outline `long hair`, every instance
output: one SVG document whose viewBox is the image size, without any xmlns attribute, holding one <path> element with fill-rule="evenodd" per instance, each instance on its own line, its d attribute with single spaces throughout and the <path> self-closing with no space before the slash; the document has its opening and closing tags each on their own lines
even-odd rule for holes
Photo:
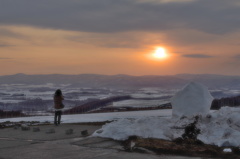
<svg viewBox="0 0 240 159">
<path fill-rule="evenodd" d="M 55 96 L 62 96 L 62 91 L 59 89 L 57 89 L 55 93 Z"/>
</svg>

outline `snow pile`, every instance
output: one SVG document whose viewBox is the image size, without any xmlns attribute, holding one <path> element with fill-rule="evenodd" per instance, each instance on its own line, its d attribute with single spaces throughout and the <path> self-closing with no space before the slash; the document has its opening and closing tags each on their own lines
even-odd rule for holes
<svg viewBox="0 0 240 159">
<path fill-rule="evenodd" d="M 230 148 L 225 148 L 223 151 L 223 152 L 230 153 L 232 152 L 232 149 Z"/>
<path fill-rule="evenodd" d="M 112 138 L 116 140 L 125 140 L 130 136 L 136 135 L 145 138 L 163 138 L 165 139 L 168 133 L 169 130 L 170 132 L 170 126 L 169 128 L 168 124 L 170 121 L 170 119 L 163 118 L 159 117 L 145 117 L 147 118 L 131 119 L 121 119 L 119 120 L 103 126 L 102 129 L 96 131 L 93 135 L 94 136 L 98 136 L 103 137 Z"/>
<path fill-rule="evenodd" d="M 171 100 L 173 111 L 172 113 L 173 117 L 192 116 L 198 114 L 205 114 L 209 113 L 210 108 L 213 98 L 209 92 L 207 87 L 199 83 L 193 82 L 192 82 L 187 85 L 181 90 L 175 94 L 173 98 Z"/>
<path fill-rule="evenodd" d="M 118 140 L 126 140 L 130 136 L 134 135 L 145 138 L 158 138 L 162 139 L 171 140 L 181 136 L 184 132 L 184 127 L 190 123 L 194 122 L 194 117 L 181 119 L 177 118 L 148 117 L 133 119 L 121 119 L 117 121 L 104 125 L 101 129 L 96 131 L 93 136 L 112 138 Z M 202 141 L 207 144 L 211 144 L 221 146 L 240 146 L 240 108 L 224 107 L 218 111 L 201 116 L 199 116 L 199 120 L 196 126 L 201 130 L 201 134 L 198 135 L 198 139 Z"/>
</svg>

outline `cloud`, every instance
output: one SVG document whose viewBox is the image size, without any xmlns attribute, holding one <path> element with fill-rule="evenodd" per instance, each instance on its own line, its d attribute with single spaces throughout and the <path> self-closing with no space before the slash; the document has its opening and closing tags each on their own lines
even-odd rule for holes
<svg viewBox="0 0 240 159">
<path fill-rule="evenodd" d="M 213 56 L 202 54 L 186 54 L 181 56 L 184 56 L 182 57 L 193 58 L 212 58 Z"/>
<path fill-rule="evenodd" d="M 152 45 L 158 42 L 159 39 L 161 35 L 162 34 L 154 35 L 158 37 L 152 37 L 151 34 L 136 32 L 127 32 L 125 33 L 114 33 L 110 34 L 96 33 L 93 34 L 89 33 L 83 33 L 67 36 L 63 37 L 67 40 L 88 44 L 95 45 L 93 46 L 98 46 L 106 48 L 131 48 L 129 49 L 143 48 L 147 46 Z"/>
<path fill-rule="evenodd" d="M 240 61 L 240 54 L 236 54 L 236 55 L 232 57 L 235 59 L 239 59 Z"/>
<path fill-rule="evenodd" d="M 14 45 L 2 44 L 0 44 L 0 48 L 3 47 L 12 47 L 16 45 Z"/>
<path fill-rule="evenodd" d="M 2 38 L 6 37 L 17 38 L 23 38 L 21 39 L 25 38 L 25 36 L 21 34 L 11 30 L 12 29 L 5 29 L 8 27 L 0 27 L 0 37 Z"/>
<path fill-rule="evenodd" d="M 155 3 L 178 3 L 189 2 L 193 2 L 197 0 L 137 0 L 138 2 L 143 3 L 152 3 L 150 2 Z"/>
<path fill-rule="evenodd" d="M 10 58 L 0 57 L 0 60 L 9 60 L 14 58 Z"/>
<path fill-rule="evenodd" d="M 38 27 L 56 29 L 90 32 L 106 33 L 132 31 L 162 31 L 182 28 L 187 29 L 193 29 L 213 34 L 222 34 L 239 30 L 240 20 L 239 21 L 240 5 L 235 5 L 240 2 L 236 0 L 196 0 L 189 2 L 182 0 L 180 2 L 176 2 L 176 0 L 158 0 L 162 3 L 153 3 L 154 0 L 143 3 L 139 3 L 139 0 L 87 0 L 41 0 L 37 1 L 29 0 L 15 0 L 11 1 L 7 0 L 0 0 L 0 15 L 5 15 L 0 17 L 0 24 L 5 25 L 28 25 Z"/>
</svg>

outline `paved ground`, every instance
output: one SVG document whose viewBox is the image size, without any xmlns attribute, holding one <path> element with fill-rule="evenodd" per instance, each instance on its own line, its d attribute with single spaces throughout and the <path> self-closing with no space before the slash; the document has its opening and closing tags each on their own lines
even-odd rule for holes
<svg viewBox="0 0 240 159">
<path fill-rule="evenodd" d="M 51 159 L 55 158 L 60 159 L 201 159 L 199 158 L 192 158 L 177 156 L 163 156 L 157 155 L 151 152 L 147 153 L 138 153 L 128 152 L 124 151 L 122 147 L 119 142 L 110 139 L 98 138 L 86 136 L 82 136 L 81 133 L 84 130 L 88 130 L 89 134 L 91 134 L 102 126 L 87 125 L 69 124 L 62 124 L 64 125 L 56 126 L 52 125 L 32 126 L 30 130 L 22 131 L 19 127 L 19 129 L 10 128 L 0 129 L 0 159 Z M 70 130 L 68 129 L 73 129 L 73 134 L 66 135 L 66 130 Z M 34 127 L 39 127 L 40 131 L 36 132 L 32 132 Z M 54 129 L 56 133 L 49 133 Z"/>
</svg>

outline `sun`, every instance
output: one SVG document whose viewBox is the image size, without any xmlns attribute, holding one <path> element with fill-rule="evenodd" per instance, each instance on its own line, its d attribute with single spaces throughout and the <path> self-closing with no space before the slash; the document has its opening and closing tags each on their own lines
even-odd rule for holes
<svg viewBox="0 0 240 159">
<path fill-rule="evenodd" d="M 154 53 L 153 52 L 153 57 L 157 58 L 158 59 L 163 59 L 167 57 L 167 55 L 166 51 L 163 47 L 160 47 L 156 48 L 156 49 Z"/>
</svg>

